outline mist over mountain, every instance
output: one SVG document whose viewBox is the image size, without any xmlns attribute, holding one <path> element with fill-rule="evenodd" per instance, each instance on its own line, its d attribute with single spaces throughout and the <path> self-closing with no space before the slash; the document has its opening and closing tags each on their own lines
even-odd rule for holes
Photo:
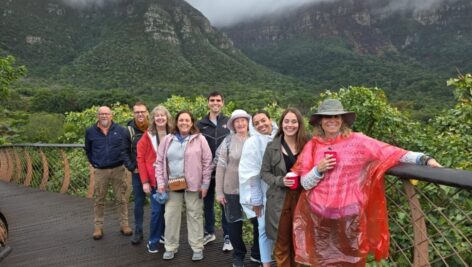
<svg viewBox="0 0 472 267">
<path fill-rule="evenodd" d="M 352 85 L 377 86 L 384 89 L 391 100 L 405 103 L 416 109 L 422 109 L 444 103 L 452 99 L 451 89 L 446 87 L 446 79 L 472 70 L 472 1 L 425 1 L 424 5 L 414 1 L 364 0 L 352 0 L 350 1 L 334 1 L 310 4 L 298 9 L 282 14 L 264 16 L 256 20 L 242 22 L 232 26 L 222 28 L 240 49 L 253 60 L 278 72 L 301 79 L 317 87 L 336 89 L 343 86 Z"/>
<path fill-rule="evenodd" d="M 223 1 L 217 0 L 185 0 L 190 4 L 202 12 L 210 21 L 215 27 L 228 27 L 241 22 L 256 20 L 261 17 L 286 14 L 303 6 L 307 6 L 315 4 L 326 3 L 335 3 L 337 0 L 286 0 L 282 1 L 278 0 L 260 0 L 256 1 L 250 0 L 227 0 Z M 444 4 L 450 4 L 458 0 L 387 0 L 375 11 L 384 14 L 389 14 L 399 12 L 421 12 L 427 10 L 433 10 L 438 8 Z M 367 3 L 376 4 L 379 0 L 363 0 Z M 90 0 L 87 2 L 92 2 L 95 0 Z M 81 0 L 82 2 L 88 0 Z M 344 1 L 349 3 L 350 1 Z"/>
</svg>

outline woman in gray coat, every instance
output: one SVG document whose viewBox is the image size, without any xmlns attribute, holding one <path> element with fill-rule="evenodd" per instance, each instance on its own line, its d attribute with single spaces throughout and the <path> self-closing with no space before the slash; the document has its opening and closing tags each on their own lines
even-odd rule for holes
<svg viewBox="0 0 472 267">
<path fill-rule="evenodd" d="M 301 186 L 299 186 L 299 177 L 294 177 L 290 170 L 296 160 L 298 153 L 302 151 L 303 147 L 307 141 L 307 137 L 301 114 L 299 110 L 295 108 L 288 108 L 283 113 L 279 122 L 279 129 L 273 141 L 268 144 L 264 154 L 261 170 L 262 179 L 270 186 L 267 192 L 267 204 L 265 216 L 267 237 L 275 241 L 274 253 L 277 266 L 296 266 L 292 237 L 292 221 L 293 215 L 301 190 Z"/>
</svg>

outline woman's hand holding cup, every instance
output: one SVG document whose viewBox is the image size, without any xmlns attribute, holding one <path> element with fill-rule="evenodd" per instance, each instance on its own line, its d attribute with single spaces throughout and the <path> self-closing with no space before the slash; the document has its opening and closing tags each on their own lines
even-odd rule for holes
<svg viewBox="0 0 472 267">
<path fill-rule="evenodd" d="M 318 163 L 317 168 L 318 172 L 323 173 L 332 169 L 335 167 L 337 158 L 337 153 L 334 151 L 325 151 L 324 154 L 324 158 Z"/>
<path fill-rule="evenodd" d="M 296 173 L 292 172 L 288 172 L 284 178 L 283 179 L 284 185 L 288 187 L 293 190 L 293 189 L 297 189 L 299 184 L 299 177 Z"/>
</svg>

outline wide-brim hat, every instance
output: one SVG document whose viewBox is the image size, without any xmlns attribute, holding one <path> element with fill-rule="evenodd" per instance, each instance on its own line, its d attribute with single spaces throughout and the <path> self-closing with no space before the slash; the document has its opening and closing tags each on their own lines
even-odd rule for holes
<svg viewBox="0 0 472 267">
<path fill-rule="evenodd" d="M 227 128 L 234 132 L 235 131 L 234 128 L 233 124 L 234 120 L 238 119 L 239 118 L 244 118 L 248 120 L 248 124 L 251 118 L 251 117 L 247 112 L 241 109 L 237 109 L 233 111 L 230 118 L 227 122 Z"/>
<path fill-rule="evenodd" d="M 322 116 L 331 115 L 341 115 L 344 122 L 351 127 L 354 122 L 356 117 L 356 113 L 344 110 L 344 108 L 342 104 L 339 100 L 335 99 L 327 99 L 322 102 L 318 108 L 317 112 L 310 117 L 310 125 L 316 126 L 320 124 Z"/>
</svg>

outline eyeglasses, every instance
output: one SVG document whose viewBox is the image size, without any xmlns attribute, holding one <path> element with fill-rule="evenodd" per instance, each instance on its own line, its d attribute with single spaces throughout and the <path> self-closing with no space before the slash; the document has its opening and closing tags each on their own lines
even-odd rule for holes
<svg viewBox="0 0 472 267">
<path fill-rule="evenodd" d="M 134 114 L 143 114 L 147 113 L 147 111 L 135 111 Z"/>
<path fill-rule="evenodd" d="M 331 119 L 334 118 L 339 118 L 342 116 L 340 115 L 321 115 L 321 118 Z"/>
<path fill-rule="evenodd" d="M 110 113 L 100 113 L 97 115 L 102 116 L 108 116 L 112 114 Z"/>
</svg>

